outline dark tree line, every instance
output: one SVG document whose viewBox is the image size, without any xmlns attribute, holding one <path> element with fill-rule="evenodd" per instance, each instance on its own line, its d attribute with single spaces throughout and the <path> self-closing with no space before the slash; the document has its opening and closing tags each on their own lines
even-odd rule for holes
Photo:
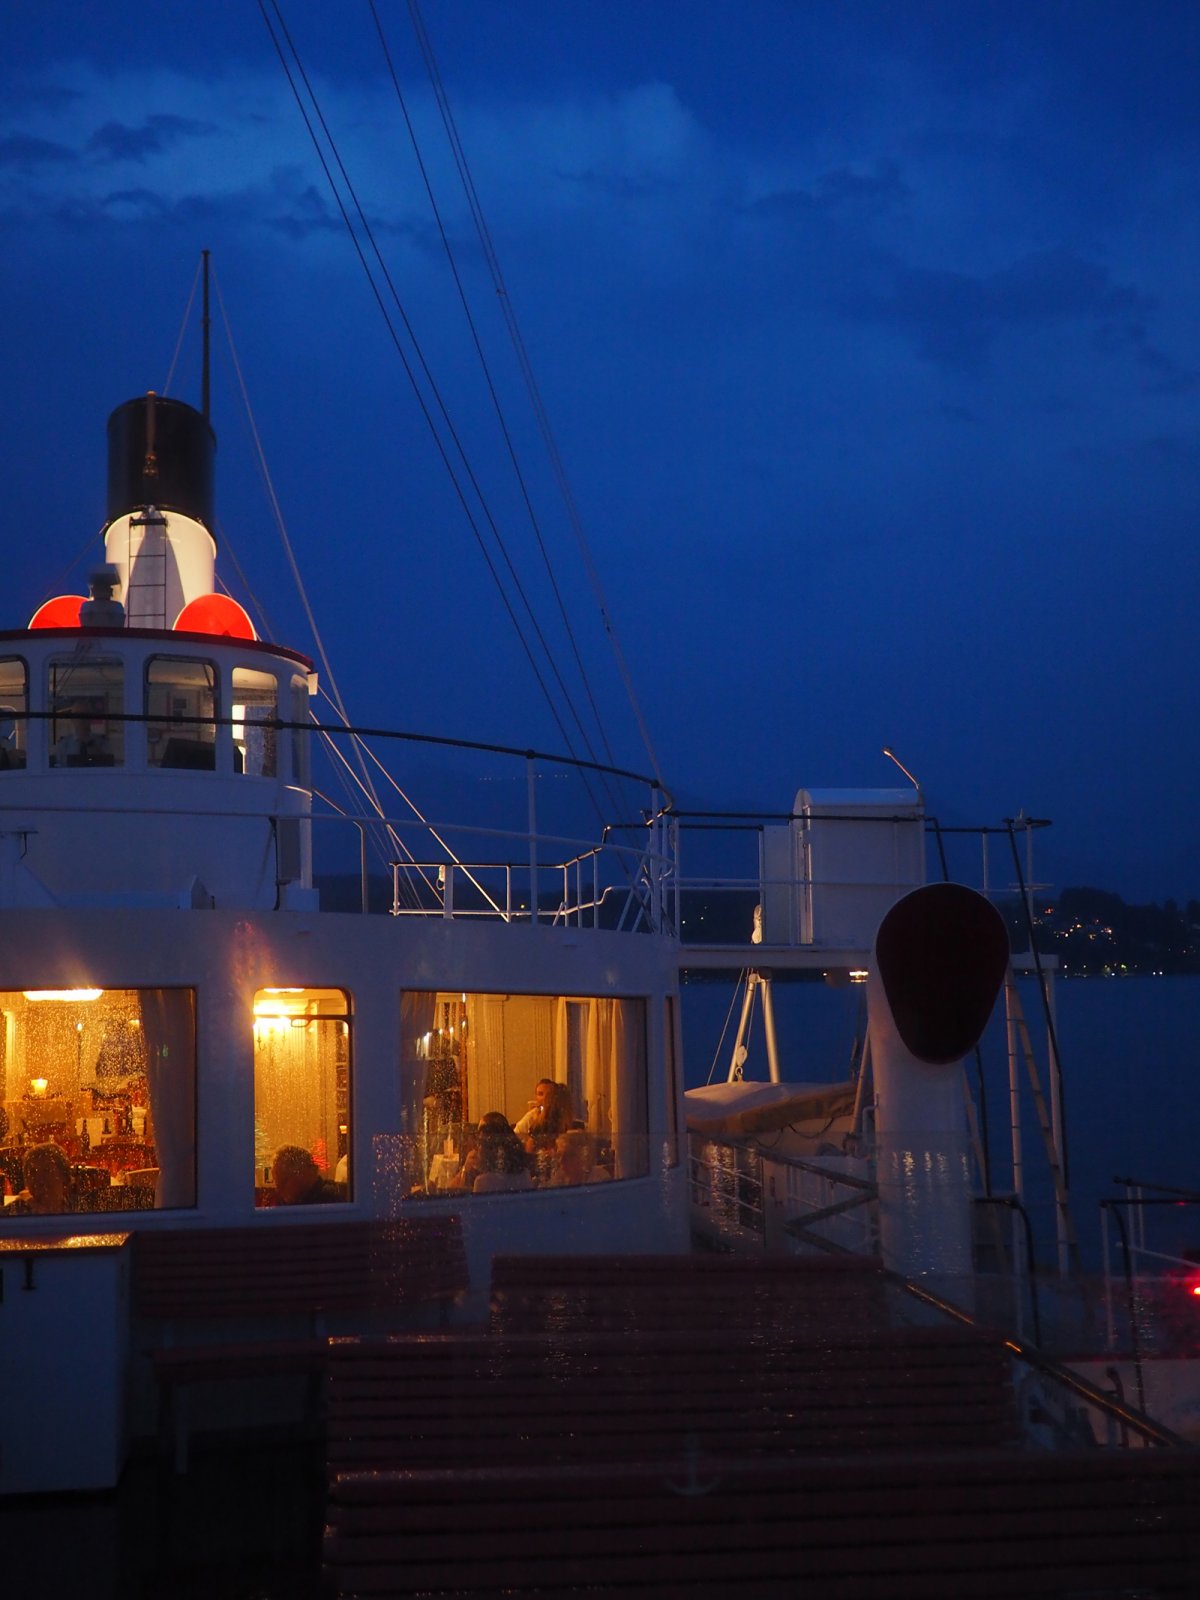
<svg viewBox="0 0 1200 1600">
<path fill-rule="evenodd" d="M 1039 949 L 1057 954 L 1066 973 L 1077 975 L 1148 974 L 1200 974 L 1200 901 L 1191 899 L 1182 907 L 1172 898 L 1161 904 L 1131 905 L 1114 893 L 1089 887 L 1065 888 L 1056 899 L 1040 901 L 1034 913 Z"/>
</svg>

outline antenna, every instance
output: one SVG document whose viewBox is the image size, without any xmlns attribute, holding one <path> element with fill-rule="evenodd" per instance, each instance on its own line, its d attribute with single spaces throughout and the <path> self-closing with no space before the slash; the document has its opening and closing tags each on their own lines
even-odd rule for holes
<svg viewBox="0 0 1200 1600">
<path fill-rule="evenodd" d="M 206 423 L 210 422 L 210 318 L 209 295 L 209 263 L 210 253 L 208 249 L 203 249 L 202 255 L 203 289 L 202 315 L 202 413 Z"/>
<path fill-rule="evenodd" d="M 884 746 L 882 750 L 883 755 L 892 761 L 912 784 L 918 795 L 922 793 L 920 783 L 895 754 L 890 747 Z"/>
</svg>

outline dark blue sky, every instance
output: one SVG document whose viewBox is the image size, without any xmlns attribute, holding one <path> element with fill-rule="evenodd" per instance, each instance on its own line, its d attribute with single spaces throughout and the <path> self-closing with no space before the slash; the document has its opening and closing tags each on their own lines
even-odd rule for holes
<svg viewBox="0 0 1200 1600">
<path fill-rule="evenodd" d="M 1056 821 L 1042 864 L 1054 882 L 1097 882 L 1137 899 L 1200 895 L 1195 841 L 1198 582 L 1200 10 L 1191 0 L 898 4 L 425 0 L 424 15 L 495 246 L 667 782 L 687 801 L 787 808 L 798 785 L 889 785 L 882 744 L 894 746 L 945 821 L 994 821 L 1023 809 Z M 8 623 L 19 626 L 46 594 L 78 584 L 103 514 L 104 418 L 128 395 L 165 384 L 200 248 L 210 248 L 278 496 L 350 711 L 358 721 L 560 749 L 562 744 L 433 446 L 334 205 L 254 0 L 220 6 L 44 3 L 7 8 L 0 59 L 0 302 L 3 306 Z M 490 412 L 367 4 L 284 0 L 281 8 L 401 296 L 551 642 L 565 653 L 533 534 Z M 403 4 L 378 0 L 379 13 L 493 366 L 546 541 L 619 761 L 646 768 L 566 515 L 555 496 Z M 273 528 L 219 327 L 215 394 L 222 546 L 236 552 L 282 643 L 311 648 Z M 171 392 L 198 398 L 194 320 Z"/>
</svg>

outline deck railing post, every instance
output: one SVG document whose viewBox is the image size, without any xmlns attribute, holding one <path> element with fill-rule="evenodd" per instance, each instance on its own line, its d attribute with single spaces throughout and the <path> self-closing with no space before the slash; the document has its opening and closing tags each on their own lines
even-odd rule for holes
<svg viewBox="0 0 1200 1600">
<path fill-rule="evenodd" d="M 536 771 L 533 755 L 526 756 L 527 773 L 529 859 L 530 927 L 536 926 L 538 918 L 538 870 L 537 847 L 536 794 Z"/>
</svg>

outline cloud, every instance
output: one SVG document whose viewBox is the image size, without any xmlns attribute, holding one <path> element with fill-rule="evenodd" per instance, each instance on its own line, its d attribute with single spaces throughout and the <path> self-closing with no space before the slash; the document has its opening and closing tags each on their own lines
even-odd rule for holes
<svg viewBox="0 0 1200 1600">
<path fill-rule="evenodd" d="M 61 143 L 39 137 L 22 134 L 14 134 L 0 138 L 0 165 L 26 169 L 72 162 L 77 159 L 76 152 Z"/>
<path fill-rule="evenodd" d="M 1107 269 L 1065 248 L 1033 252 L 997 272 L 977 275 L 949 270 L 896 265 L 889 286 L 881 291 L 860 291 L 847 296 L 847 309 L 862 318 L 898 328 L 914 337 L 919 352 L 931 362 L 957 368 L 978 367 L 1005 333 L 1025 332 L 1064 322 L 1090 322 L 1154 308 L 1152 300 L 1131 286 L 1114 284 Z"/>
<path fill-rule="evenodd" d="M 899 164 L 890 158 L 881 157 L 866 165 L 845 165 L 819 173 L 809 186 L 775 190 L 760 196 L 742 208 L 746 214 L 762 218 L 801 221 L 817 216 L 841 216 L 849 220 L 854 214 L 875 215 L 901 207 L 910 196 L 910 189 L 902 176 Z"/>
<path fill-rule="evenodd" d="M 1148 394 L 1171 396 L 1190 393 L 1200 386 L 1200 374 L 1194 368 L 1183 365 L 1158 347 L 1150 343 L 1145 325 L 1140 322 L 1102 322 L 1093 333 L 1093 346 L 1102 354 L 1130 354 L 1143 374 L 1142 391 Z"/>
<path fill-rule="evenodd" d="M 137 127 L 113 121 L 109 121 L 96 130 L 88 140 L 87 149 L 107 160 L 143 163 L 186 138 L 211 134 L 215 129 L 211 123 L 203 123 L 171 114 L 153 114 Z"/>
</svg>

